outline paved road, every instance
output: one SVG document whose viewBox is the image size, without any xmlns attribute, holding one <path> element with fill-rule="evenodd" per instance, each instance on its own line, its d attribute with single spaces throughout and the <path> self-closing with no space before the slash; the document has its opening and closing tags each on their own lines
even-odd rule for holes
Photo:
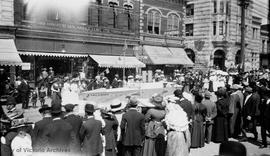
<svg viewBox="0 0 270 156">
<path fill-rule="evenodd" d="M 190 156 L 213 156 L 218 154 L 219 146 L 220 145 L 212 142 L 210 144 L 206 144 L 205 147 L 201 148 L 191 149 Z M 262 154 L 267 154 L 270 156 L 270 146 L 269 144 L 268 148 L 260 149 L 258 147 L 258 142 L 255 143 L 247 142 L 242 143 L 246 146 L 248 154 L 248 156 L 259 156 Z M 25 110 L 24 111 L 25 117 L 34 122 L 38 121 L 41 119 L 41 115 L 39 114 L 38 110 L 40 107 L 40 103 L 38 102 L 37 104 L 38 108 L 34 108 L 30 107 L 29 109 Z M 50 99 L 46 99 L 46 103 L 49 104 L 50 104 Z M 17 109 L 21 109 L 21 105 L 17 105 Z M 252 137 L 251 133 L 247 135 L 250 137 Z M 259 139 L 257 140 L 261 141 L 260 135 L 259 133 Z M 258 126 L 258 131 L 260 134 L 260 129 Z M 270 138 L 268 138 L 268 143 L 270 140 Z M 31 107 L 31 104 L 30 105 Z"/>
</svg>

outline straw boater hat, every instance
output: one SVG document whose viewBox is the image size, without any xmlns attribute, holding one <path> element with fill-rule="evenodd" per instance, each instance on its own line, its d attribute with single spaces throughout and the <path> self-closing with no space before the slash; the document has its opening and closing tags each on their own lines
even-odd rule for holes
<svg viewBox="0 0 270 156">
<path fill-rule="evenodd" d="M 24 118 L 20 118 L 18 119 L 14 119 L 11 121 L 11 125 L 10 129 L 15 129 L 28 126 L 34 123 L 28 121 L 28 119 Z"/>
<path fill-rule="evenodd" d="M 136 107 L 139 103 L 138 99 L 134 96 L 131 96 L 128 103 L 129 106 Z"/>
<path fill-rule="evenodd" d="M 110 111 L 113 112 L 117 112 L 123 110 L 125 107 L 119 99 L 114 99 L 111 104 L 110 107 Z"/>
</svg>

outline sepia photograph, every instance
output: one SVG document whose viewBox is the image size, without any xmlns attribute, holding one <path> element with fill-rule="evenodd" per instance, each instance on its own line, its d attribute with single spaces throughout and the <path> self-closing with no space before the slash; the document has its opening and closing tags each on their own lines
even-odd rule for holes
<svg viewBox="0 0 270 156">
<path fill-rule="evenodd" d="M 270 156 L 270 23 L 269 0 L 0 0 L 0 114 L 1 156 Z"/>
</svg>

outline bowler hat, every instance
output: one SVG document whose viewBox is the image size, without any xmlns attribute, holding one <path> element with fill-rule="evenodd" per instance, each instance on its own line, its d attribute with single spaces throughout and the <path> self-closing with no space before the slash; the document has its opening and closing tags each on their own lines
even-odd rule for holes
<svg viewBox="0 0 270 156">
<path fill-rule="evenodd" d="M 51 109 L 51 113 L 54 114 L 61 113 L 62 111 L 61 107 L 62 108 L 61 104 L 57 103 L 53 103 L 55 104 L 52 104 Z"/>
<path fill-rule="evenodd" d="M 79 104 L 68 104 L 64 105 L 65 110 L 68 111 L 73 111 L 74 107 L 78 105 Z"/>
<path fill-rule="evenodd" d="M 85 112 L 91 113 L 95 112 L 94 105 L 90 104 L 86 104 L 85 107 Z"/>
<path fill-rule="evenodd" d="M 44 104 L 39 110 L 40 113 L 42 113 L 47 110 L 50 110 L 52 108 L 50 107 L 46 104 Z"/>
</svg>

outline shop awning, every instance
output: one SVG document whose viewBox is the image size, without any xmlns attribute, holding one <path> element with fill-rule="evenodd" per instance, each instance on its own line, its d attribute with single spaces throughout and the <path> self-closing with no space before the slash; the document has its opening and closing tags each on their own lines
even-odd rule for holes
<svg viewBox="0 0 270 156">
<path fill-rule="evenodd" d="M 76 58 L 83 57 L 88 57 L 88 55 L 86 54 L 77 54 L 65 53 L 61 53 L 45 52 L 19 52 L 20 55 L 35 56 L 41 56 L 56 57 L 72 57 Z"/>
<path fill-rule="evenodd" d="M 189 58 L 183 48 L 171 48 L 155 46 L 149 46 L 145 45 L 144 48 L 144 50 L 149 57 L 150 61 L 151 59 L 152 64 L 161 65 L 192 65 L 194 64 Z"/>
<path fill-rule="evenodd" d="M 112 68 L 137 68 L 135 67 L 141 68 L 145 67 L 145 64 L 140 61 L 135 57 L 125 56 L 127 57 L 121 56 L 116 56 L 98 55 L 90 55 L 91 58 L 98 63 L 99 67 Z"/>
<path fill-rule="evenodd" d="M 22 62 L 22 61 L 18 53 L 13 39 L 0 39 L 0 65 L 9 66 L 21 66 Z"/>
</svg>

